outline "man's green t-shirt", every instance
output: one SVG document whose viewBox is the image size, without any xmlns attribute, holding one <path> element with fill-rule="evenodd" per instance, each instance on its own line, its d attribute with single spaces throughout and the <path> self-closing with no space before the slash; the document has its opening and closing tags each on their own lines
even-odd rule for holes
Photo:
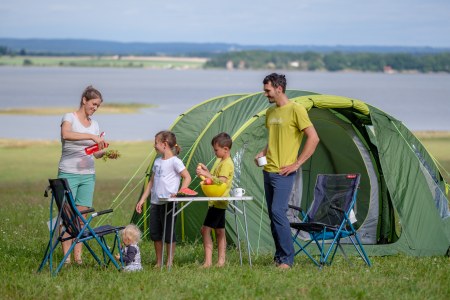
<svg viewBox="0 0 450 300">
<path fill-rule="evenodd" d="M 227 187 L 223 195 L 221 195 L 226 197 L 230 196 L 230 190 L 231 190 L 234 173 L 234 165 L 233 160 L 229 157 L 225 159 L 220 161 L 218 165 L 213 169 L 211 174 L 216 177 L 226 177 L 227 179 Z M 208 204 L 210 206 L 214 206 L 215 208 L 226 209 L 228 205 L 228 201 L 209 201 Z"/>
<path fill-rule="evenodd" d="M 268 137 L 267 164 L 263 167 L 266 172 L 278 173 L 281 167 L 289 165 L 293 163 L 297 160 L 299 149 L 302 141 L 304 129 L 312 125 L 305 107 L 295 102 L 290 102 L 282 107 L 274 106 L 269 108 L 266 113 L 266 127 L 268 130 Z"/>
</svg>

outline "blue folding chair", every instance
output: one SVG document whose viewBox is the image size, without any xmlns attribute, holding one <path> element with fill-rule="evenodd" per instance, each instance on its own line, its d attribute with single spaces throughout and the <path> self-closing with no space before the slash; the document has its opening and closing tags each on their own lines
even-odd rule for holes
<svg viewBox="0 0 450 300">
<path fill-rule="evenodd" d="M 331 265 L 338 247 L 342 252 L 344 256 L 348 261 L 347 256 L 341 244 L 341 239 L 348 238 L 351 242 L 365 263 L 370 267 L 371 263 L 361 243 L 357 233 L 349 217 L 352 210 L 356 202 L 358 189 L 360 180 L 360 174 L 319 174 L 315 185 L 314 194 L 314 198 L 307 215 L 298 207 L 290 205 L 290 208 L 298 211 L 303 221 L 290 223 L 291 228 L 294 229 L 293 241 L 299 248 L 295 255 L 304 252 L 317 266 L 321 267 L 326 264 Z M 320 257 L 318 261 L 306 250 L 312 244 L 316 244 L 320 253 Z M 299 238 L 302 231 L 309 234 L 310 240 L 302 243 Z"/>
<path fill-rule="evenodd" d="M 69 185 L 66 179 L 63 178 L 59 179 L 49 179 L 50 187 L 45 191 L 45 196 L 48 197 L 48 190 L 52 191 L 52 199 L 50 203 L 50 223 L 49 221 L 50 236 L 48 244 L 42 261 L 38 269 L 39 273 L 48 261 L 51 275 L 54 275 L 58 273 L 73 250 L 76 244 L 83 243 L 100 266 L 106 266 L 111 262 L 119 271 L 123 267 L 122 256 L 118 263 L 112 254 L 117 246 L 121 257 L 119 232 L 124 226 L 117 227 L 109 225 L 105 225 L 95 228 L 91 227 L 91 223 L 95 217 L 112 212 L 112 209 L 96 212 L 93 208 L 83 211 L 79 211 L 75 204 Z M 56 268 L 53 272 L 53 258 L 56 247 L 61 243 L 69 240 L 73 241 L 71 246 Z M 101 248 L 103 256 L 103 260 L 101 260 L 88 243 L 89 240 L 95 240 Z M 110 249 L 105 238 L 110 234 L 114 234 L 114 238 L 113 247 Z M 55 202 L 58 210 L 56 222 L 52 219 L 53 209 L 53 202 Z M 82 215 L 92 213 L 87 219 Z"/>
</svg>

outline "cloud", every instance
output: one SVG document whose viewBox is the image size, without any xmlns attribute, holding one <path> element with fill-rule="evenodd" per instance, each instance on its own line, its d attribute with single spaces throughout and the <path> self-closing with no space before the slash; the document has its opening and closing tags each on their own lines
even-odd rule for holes
<svg viewBox="0 0 450 300">
<path fill-rule="evenodd" d="M 39 38 L 83 38 L 120 41 L 165 42 L 181 41 L 188 42 L 219 42 L 252 44 L 378 45 L 433 46 L 450 47 L 450 0 L 399 0 L 395 1 L 387 0 L 372 1 L 366 0 L 313 0 L 255 1 L 235 0 L 221 1 L 199 0 L 184 1 L 180 0 L 130 0 L 125 2 L 100 0 L 92 1 L 83 0 L 75 1 L 43 0 L 39 1 L 15 0 L 0 4 L 0 37 Z"/>
</svg>

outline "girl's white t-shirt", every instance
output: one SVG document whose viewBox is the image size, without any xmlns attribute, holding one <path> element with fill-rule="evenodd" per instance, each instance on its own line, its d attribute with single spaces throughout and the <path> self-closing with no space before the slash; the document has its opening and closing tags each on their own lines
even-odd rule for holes
<svg viewBox="0 0 450 300">
<path fill-rule="evenodd" d="M 177 193 L 180 185 L 181 179 L 180 173 L 186 168 L 183 163 L 176 155 L 170 158 L 165 160 L 160 157 L 156 159 L 153 166 L 152 171 L 154 175 L 154 179 L 152 188 L 151 193 L 151 204 L 161 204 L 158 198 L 169 198 L 173 194 Z"/>
<path fill-rule="evenodd" d="M 61 138 L 62 148 L 62 153 L 59 165 L 59 171 L 61 172 L 75 174 L 95 174 L 94 160 L 93 155 L 86 155 L 84 149 L 85 148 L 94 144 L 93 140 L 68 141 Z M 86 133 L 95 135 L 99 135 L 100 132 L 98 123 L 95 120 L 91 119 L 91 124 L 88 128 L 82 125 L 75 113 L 66 113 L 62 119 L 61 124 L 66 121 L 72 124 L 72 132 L 82 133 Z"/>
</svg>

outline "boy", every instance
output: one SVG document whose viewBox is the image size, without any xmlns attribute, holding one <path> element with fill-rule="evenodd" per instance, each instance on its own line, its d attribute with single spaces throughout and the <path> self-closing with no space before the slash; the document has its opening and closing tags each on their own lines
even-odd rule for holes
<svg viewBox="0 0 450 300">
<path fill-rule="evenodd" d="M 225 215 L 226 210 L 228 205 L 228 201 L 208 201 L 208 211 L 201 229 L 205 254 L 205 260 L 202 267 L 209 268 L 212 264 L 212 256 L 213 244 L 211 236 L 212 229 L 215 229 L 218 247 L 218 259 L 217 266 L 221 267 L 225 265 L 226 255 Z M 198 165 L 196 172 L 198 176 L 203 176 L 206 178 L 210 178 L 214 181 L 219 180 L 227 184 L 227 188 L 222 196 L 229 197 L 234 174 L 234 163 L 230 156 L 230 152 L 232 145 L 232 139 L 227 133 L 223 132 L 217 135 L 212 139 L 211 144 L 214 150 L 216 157 L 220 159 L 220 161 L 214 170 L 210 173 L 205 165 L 201 163 Z"/>
</svg>

